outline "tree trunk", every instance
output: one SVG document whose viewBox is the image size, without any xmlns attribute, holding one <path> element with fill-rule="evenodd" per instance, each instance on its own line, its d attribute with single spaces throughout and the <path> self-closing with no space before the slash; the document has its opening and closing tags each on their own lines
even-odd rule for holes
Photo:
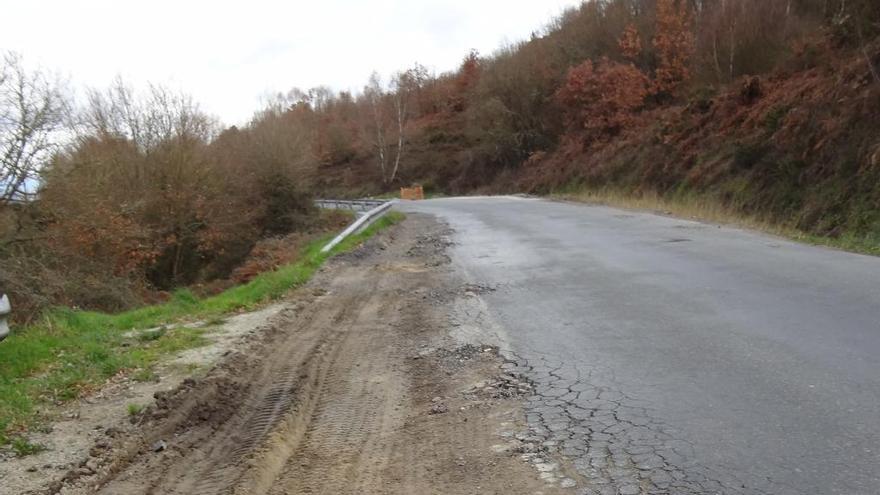
<svg viewBox="0 0 880 495">
<path fill-rule="evenodd" d="M 717 34 L 717 30 L 713 35 L 713 58 L 718 81 L 718 83 L 724 83 L 724 75 L 723 70 L 720 63 L 718 51 Z"/>
<path fill-rule="evenodd" d="M 735 18 L 731 13 L 730 37 L 729 58 L 729 81 L 733 82 L 735 71 L 735 65 L 736 40 L 735 36 L 736 22 Z"/>
<path fill-rule="evenodd" d="M 402 101 L 402 97 L 399 93 L 400 89 L 398 92 L 397 101 L 396 99 L 398 130 L 398 142 L 394 167 L 389 180 L 389 184 L 395 180 L 399 167 L 405 143 L 404 129 L 406 117 L 406 102 Z"/>
<path fill-rule="evenodd" d="M 386 145 L 381 118 L 379 114 L 378 106 L 378 102 L 372 99 L 371 103 L 376 129 L 376 144 L 383 185 L 388 183 L 386 170 L 387 168 Z"/>
</svg>

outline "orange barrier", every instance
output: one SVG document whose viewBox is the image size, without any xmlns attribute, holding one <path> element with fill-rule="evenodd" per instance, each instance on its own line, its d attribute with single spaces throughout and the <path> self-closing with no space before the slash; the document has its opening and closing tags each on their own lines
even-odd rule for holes
<svg viewBox="0 0 880 495">
<path fill-rule="evenodd" d="M 409 188 L 401 188 L 400 193 L 400 198 L 404 200 L 424 200 L 424 193 L 422 185 L 417 185 Z"/>
</svg>

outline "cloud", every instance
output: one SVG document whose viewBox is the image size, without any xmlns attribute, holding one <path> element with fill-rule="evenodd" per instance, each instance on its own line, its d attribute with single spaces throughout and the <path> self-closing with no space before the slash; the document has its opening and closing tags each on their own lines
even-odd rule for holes
<svg viewBox="0 0 880 495">
<path fill-rule="evenodd" d="M 266 0 L 252 0 L 247 2 L 158 0 L 146 2 L 44 0 L 31 2 L 4 0 L 0 8 L 7 19 L 16 19 L 0 30 L 0 48 L 20 51 L 27 61 L 64 72 L 78 85 L 104 87 L 118 74 L 134 84 L 162 83 L 192 94 L 206 109 L 228 123 L 244 123 L 258 107 L 261 95 L 297 87 L 306 88 L 324 84 L 336 89 L 359 90 L 374 69 L 386 75 L 419 62 L 438 72 L 454 69 L 471 47 L 490 54 L 502 41 L 525 39 L 566 7 L 578 5 L 581 0 L 422 0 L 339 0 L 278 2 Z"/>
</svg>

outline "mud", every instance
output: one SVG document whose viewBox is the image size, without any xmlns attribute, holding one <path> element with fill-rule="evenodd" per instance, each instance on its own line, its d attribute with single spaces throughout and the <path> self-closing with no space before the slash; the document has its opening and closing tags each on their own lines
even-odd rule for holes
<svg viewBox="0 0 880 495">
<path fill-rule="evenodd" d="M 449 319 L 458 298 L 476 298 L 483 288 L 465 287 L 448 264 L 448 228 L 429 217 L 416 214 L 348 255 L 332 260 L 309 285 L 290 297 L 263 328 L 199 379 L 186 380 L 176 390 L 156 393 L 154 403 L 143 411 L 133 432 L 104 431 L 93 448 L 90 469 L 73 469 L 46 491 L 50 493 L 157 494 L 357 494 L 573 493 L 576 478 L 565 477 L 566 466 L 528 438 L 522 402 L 532 393 L 532 383 L 501 368 L 506 364 L 494 347 L 459 341 Z M 459 318 L 457 325 L 480 324 Z"/>
</svg>

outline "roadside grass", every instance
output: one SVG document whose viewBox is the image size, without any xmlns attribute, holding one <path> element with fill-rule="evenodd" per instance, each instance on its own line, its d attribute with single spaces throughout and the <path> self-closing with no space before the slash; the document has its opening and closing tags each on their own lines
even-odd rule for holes
<svg viewBox="0 0 880 495">
<path fill-rule="evenodd" d="M 402 220 L 404 215 L 397 212 L 389 212 L 363 231 L 346 239 L 328 253 L 321 253 L 321 249 L 332 236 L 325 236 L 309 244 L 296 262 L 259 275 L 249 282 L 229 289 L 215 296 L 199 299 L 186 289 L 176 291 L 169 302 L 116 314 L 58 308 L 47 312 L 37 323 L 13 331 L 0 347 L 0 447 L 9 446 L 22 455 L 35 452 L 21 435 L 45 421 L 48 407 L 75 399 L 95 389 L 115 375 L 125 373 L 137 380 L 147 381 L 154 377 L 152 367 L 165 356 L 207 344 L 206 329 L 192 329 L 175 323 L 202 319 L 219 325 L 227 313 L 250 310 L 281 297 L 290 290 L 307 282 L 325 260 L 337 254 L 352 249 L 379 231 Z"/>
<path fill-rule="evenodd" d="M 425 199 L 433 199 L 444 198 L 449 197 L 444 192 L 435 190 L 424 190 Z M 387 192 L 380 194 L 371 196 L 371 198 L 378 199 L 383 199 L 387 200 L 400 199 L 400 195 L 399 192 Z"/>
<path fill-rule="evenodd" d="M 11 443 L 11 447 L 12 449 L 18 457 L 23 457 L 41 452 L 47 449 L 42 444 L 31 443 L 22 438 L 14 438 Z"/>
<path fill-rule="evenodd" d="M 585 189 L 551 194 L 551 198 L 637 210 L 644 210 L 662 214 L 712 223 L 731 225 L 764 232 L 800 242 L 829 247 L 864 254 L 880 256 L 880 238 L 868 236 L 863 237 L 847 234 L 834 238 L 810 234 L 789 226 L 751 215 L 746 215 L 709 198 L 695 195 L 681 195 L 670 198 L 653 193 L 646 193 L 637 195 L 614 189 Z"/>
<path fill-rule="evenodd" d="M 127 411 L 129 416 L 136 416 L 142 412 L 144 410 L 145 406 L 140 404 L 131 403 L 127 405 Z"/>
</svg>

